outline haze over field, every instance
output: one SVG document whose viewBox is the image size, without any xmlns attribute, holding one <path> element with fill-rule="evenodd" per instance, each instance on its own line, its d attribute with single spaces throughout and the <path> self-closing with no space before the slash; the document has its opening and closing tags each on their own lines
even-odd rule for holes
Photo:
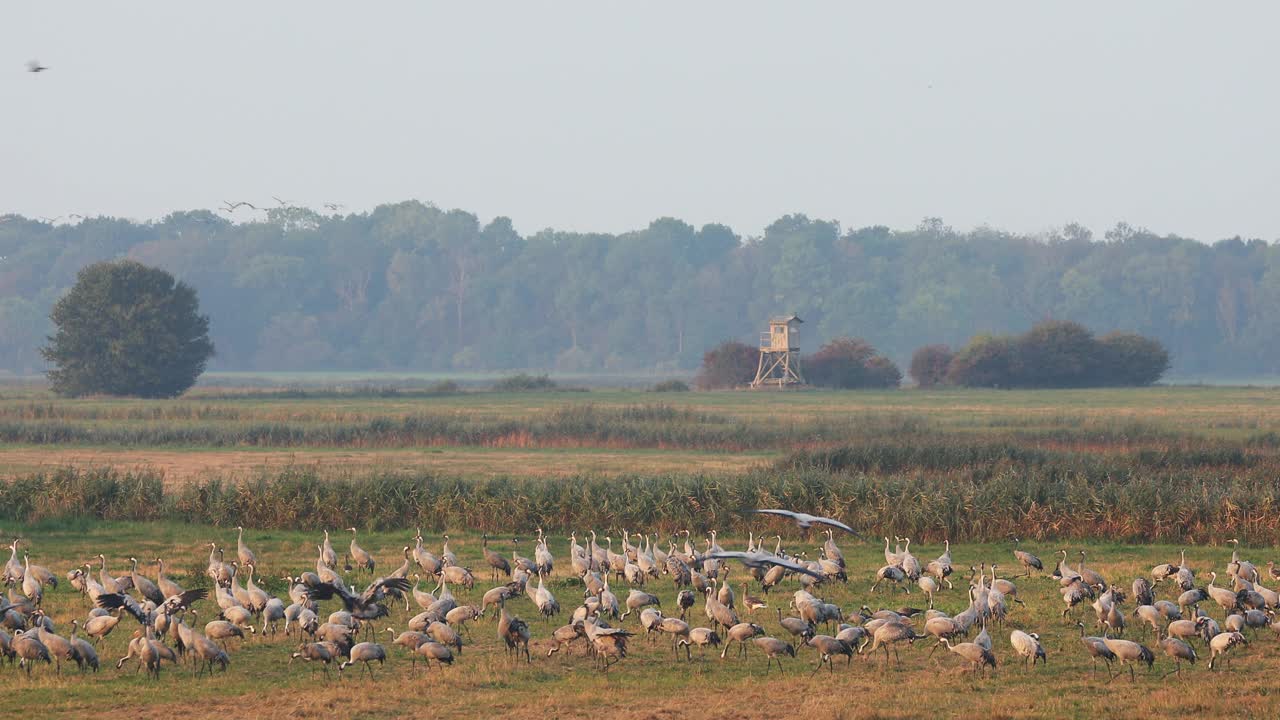
<svg viewBox="0 0 1280 720">
<path fill-rule="evenodd" d="M 1222 7 L 1186 2 L 1079 3 L 1058 7 L 1021 3 L 800 6 L 735 2 L 631 6 L 569 1 L 548 6 L 423 3 L 356 5 L 325 1 L 202 5 L 162 2 L 13 4 L 0 20 L 0 90 L 7 106 L 0 123 L 0 211 L 47 217 L 104 214 L 149 220 L 178 209 L 215 207 L 223 200 L 269 201 L 271 194 L 313 207 L 332 201 L 355 211 L 410 197 L 513 220 L 517 229 L 623 232 L 668 214 L 694 223 L 721 222 L 754 236 L 783 213 L 801 212 L 852 227 L 875 224 L 905 229 L 932 215 L 962 229 L 985 223 L 1016 232 L 1035 232 L 1076 220 L 1100 233 L 1120 220 L 1209 242 L 1234 235 L 1277 239 L 1280 170 L 1272 140 L 1280 115 L 1274 92 L 1273 29 L 1280 24 L 1280 8 L 1268 2 Z M 32 57 L 51 68 L 38 76 L 21 71 Z"/>
<path fill-rule="evenodd" d="M 1097 333 L 1132 330 L 1158 339 L 1170 349 L 1174 375 L 1250 377 L 1280 372 L 1280 216 L 1275 206 L 1280 172 L 1271 137 L 1280 120 L 1268 34 L 1280 18 L 1275 5 L 1257 4 L 1247 17 L 1189 3 L 1086 4 L 1060 9 L 1023 4 L 786 7 L 744 2 L 624 7 L 568 2 L 547 7 L 402 4 L 365 7 L 311 2 L 193 6 L 153 3 L 14 6 L 0 22 L 0 43 L 10 58 L 0 89 L 11 108 L 0 126 L 0 370 L 39 374 L 50 309 L 88 263 L 127 257 L 171 271 L 197 289 L 218 350 L 212 370 L 477 370 L 540 368 L 569 372 L 689 371 L 712 345 L 728 337 L 753 342 L 768 315 L 795 311 L 805 318 L 804 350 L 840 336 L 863 337 L 901 365 L 923 344 L 961 345 L 978 333 L 1017 333 L 1046 318 L 1079 321 Z M 49 70 L 24 72 L 30 58 Z"/>
</svg>

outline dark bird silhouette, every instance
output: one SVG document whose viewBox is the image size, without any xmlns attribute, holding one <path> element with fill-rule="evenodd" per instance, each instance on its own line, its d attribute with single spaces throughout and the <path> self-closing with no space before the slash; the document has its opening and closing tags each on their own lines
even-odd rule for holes
<svg viewBox="0 0 1280 720">
<path fill-rule="evenodd" d="M 45 71 L 49 69 L 48 67 L 41 65 L 39 61 L 34 59 L 29 61 L 26 65 L 27 70 L 33 73 L 37 73 Z"/>
<path fill-rule="evenodd" d="M 411 585 L 406 578 L 380 578 L 372 583 L 358 596 L 343 587 L 328 583 L 320 583 L 308 588 L 308 596 L 313 600 L 325 600 L 337 595 L 342 601 L 346 610 L 358 619 L 369 620 L 387 615 L 390 611 L 380 602 L 388 596 L 388 591 L 393 590 L 403 594 L 409 592 Z"/>
</svg>

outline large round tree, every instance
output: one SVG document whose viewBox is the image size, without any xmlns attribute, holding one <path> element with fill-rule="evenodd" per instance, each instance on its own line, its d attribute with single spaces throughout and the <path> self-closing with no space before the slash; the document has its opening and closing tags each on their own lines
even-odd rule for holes
<svg viewBox="0 0 1280 720">
<path fill-rule="evenodd" d="M 127 260 L 97 263 L 80 270 L 74 288 L 55 305 L 51 317 L 57 330 L 41 353 L 56 368 L 47 373 L 53 390 L 61 395 L 76 396 L 91 394 L 130 395 L 155 398 L 177 396 L 190 387 L 205 368 L 207 361 L 215 352 L 208 334 L 209 319 L 199 314 L 195 290 L 163 270 Z"/>
</svg>

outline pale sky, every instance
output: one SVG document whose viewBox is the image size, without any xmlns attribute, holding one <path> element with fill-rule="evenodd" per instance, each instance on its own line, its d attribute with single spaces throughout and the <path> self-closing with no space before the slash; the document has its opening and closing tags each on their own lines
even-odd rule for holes
<svg viewBox="0 0 1280 720">
<path fill-rule="evenodd" d="M 933 215 L 963 230 L 981 224 L 1030 233 L 1079 220 L 1100 235 L 1118 221 L 1211 241 L 1234 234 L 1280 240 L 1280 103 L 1277 44 L 1280 4 L 1272 2 L 880 3 L 680 2 L 360 3 L 310 0 L 306 2 L 24 2 L 0 6 L 0 211 L 40 216 L 107 214 L 143 219 L 235 199 L 269 204 L 272 194 L 299 204 L 342 203 L 350 211 L 410 198 L 511 219 L 524 234 L 548 227 L 619 232 L 668 214 L 694 223 L 723 222 L 750 236 L 784 213 L 798 212 L 856 227 L 875 223 L 906 229 Z M 25 72 L 31 58 L 49 67 L 46 73 Z"/>
</svg>

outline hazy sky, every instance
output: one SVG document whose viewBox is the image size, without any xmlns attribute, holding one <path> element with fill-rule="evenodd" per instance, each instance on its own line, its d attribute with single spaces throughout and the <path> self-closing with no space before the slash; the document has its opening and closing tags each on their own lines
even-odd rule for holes
<svg viewBox="0 0 1280 720">
<path fill-rule="evenodd" d="M 744 2 L 362 3 L 306 2 L 6 2 L 0 12 L 0 211 L 49 216 L 102 213 L 143 219 L 232 200 L 341 203 L 354 211 L 409 197 L 514 220 L 521 233 L 545 228 L 622 231 L 670 214 L 697 224 L 719 220 L 752 235 L 783 213 L 798 212 L 851 225 L 915 226 L 924 216 L 939 216 L 960 229 L 984 223 L 1016 231 L 1039 231 L 1077 219 L 1100 233 L 1120 221 L 1210 241 L 1233 234 L 1280 239 L 1278 3 L 1129 2 L 1065 3 L 764 3 Z M 23 65 L 35 57 L 51 69 L 33 75 Z"/>
</svg>

